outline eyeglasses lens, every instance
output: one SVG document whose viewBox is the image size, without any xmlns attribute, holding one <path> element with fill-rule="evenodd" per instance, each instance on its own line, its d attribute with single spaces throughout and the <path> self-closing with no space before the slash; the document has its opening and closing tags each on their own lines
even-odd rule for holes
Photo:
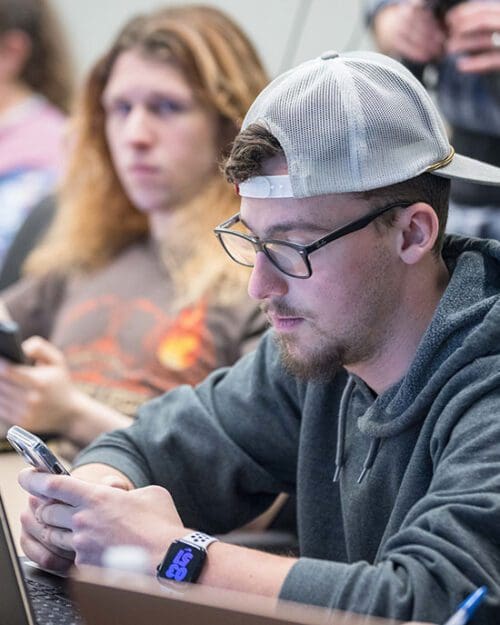
<svg viewBox="0 0 500 625">
<path fill-rule="evenodd" d="M 308 270 L 303 258 L 297 250 L 289 246 L 280 244 L 271 243 L 267 243 L 265 247 L 268 254 L 277 267 L 289 275 L 299 277 L 303 277 L 308 275 Z"/>
<path fill-rule="evenodd" d="M 224 247 L 233 260 L 243 265 L 252 267 L 254 265 L 256 252 L 252 243 L 246 239 L 237 235 L 221 233 L 220 237 Z"/>
<path fill-rule="evenodd" d="M 298 251 L 290 246 L 278 243 L 270 243 L 268 242 L 264 244 L 266 253 L 277 268 L 291 276 L 302 277 L 308 277 L 309 274 L 306 262 Z M 226 251 L 233 260 L 238 263 L 246 266 L 253 267 L 255 263 L 256 251 L 253 243 L 244 237 L 231 233 L 219 233 L 219 236 Z"/>
</svg>

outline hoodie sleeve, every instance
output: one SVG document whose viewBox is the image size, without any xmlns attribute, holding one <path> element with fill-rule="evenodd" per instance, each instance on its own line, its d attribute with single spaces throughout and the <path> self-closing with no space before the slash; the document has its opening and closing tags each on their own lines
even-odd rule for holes
<svg viewBox="0 0 500 625">
<path fill-rule="evenodd" d="M 217 370 L 197 387 L 181 386 L 144 405 L 139 412 L 137 420 L 128 428 L 101 436 L 77 458 L 76 466 L 94 462 L 108 464 L 126 474 L 137 487 L 154 484 L 167 488 L 171 493 L 181 517 L 186 525 L 210 532 L 225 532 L 240 526 L 267 509 L 279 492 L 295 492 L 298 439 L 300 423 L 297 395 L 299 388 L 294 380 L 283 373 L 275 345 L 269 335 L 263 339 L 257 351 L 244 356 L 234 367 Z"/>
<path fill-rule="evenodd" d="M 435 424 L 428 451 L 431 458 L 432 478 L 426 493 L 407 513 L 398 531 L 385 541 L 373 563 L 361 562 L 345 563 L 303 558 L 298 560 L 288 575 L 281 590 L 281 598 L 339 609 L 405 620 L 443 622 L 451 615 L 467 593 L 485 583 L 489 589 L 488 599 L 475 614 L 473 623 L 484 625 L 498 621 L 500 605 L 500 424 L 498 407 L 500 401 L 500 373 L 481 400 L 464 412 L 457 397 L 454 406 L 444 407 L 442 415 Z"/>
</svg>

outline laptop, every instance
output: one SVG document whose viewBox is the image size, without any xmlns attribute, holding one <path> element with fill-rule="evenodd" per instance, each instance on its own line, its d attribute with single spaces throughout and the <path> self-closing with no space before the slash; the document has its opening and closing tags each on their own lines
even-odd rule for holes
<svg viewBox="0 0 500 625">
<path fill-rule="evenodd" d="M 397 621 L 303 605 L 294 602 L 280 601 L 267 597 L 247 594 L 194 584 L 188 584 L 172 591 L 172 585 L 164 586 L 153 577 L 146 576 L 88 566 L 82 566 L 73 572 L 70 580 L 71 592 L 76 599 L 86 625 L 109 625 L 115 623 L 122 625 L 154 624 L 171 625 L 381 625 L 396 625 Z"/>
<path fill-rule="evenodd" d="M 8 522 L 5 507 L 0 493 L 0 579 L 2 583 L 2 588 L 0 598 L 0 625 L 79 625 L 83 622 L 76 612 L 73 602 L 68 598 L 65 579 L 45 572 L 30 565 L 18 558 L 11 531 Z"/>
</svg>

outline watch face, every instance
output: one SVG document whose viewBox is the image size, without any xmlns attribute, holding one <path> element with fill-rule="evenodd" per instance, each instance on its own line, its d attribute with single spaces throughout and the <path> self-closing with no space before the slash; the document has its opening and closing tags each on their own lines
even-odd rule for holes
<svg viewBox="0 0 500 625">
<path fill-rule="evenodd" d="M 194 582 L 199 577 L 206 555 L 205 550 L 199 549 L 181 541 L 176 541 L 170 547 L 165 557 L 158 570 L 158 576 L 165 579 L 180 582 Z"/>
</svg>

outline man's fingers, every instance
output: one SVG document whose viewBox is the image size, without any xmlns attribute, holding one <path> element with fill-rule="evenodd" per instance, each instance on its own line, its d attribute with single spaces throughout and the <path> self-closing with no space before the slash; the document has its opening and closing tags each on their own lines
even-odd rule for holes
<svg viewBox="0 0 500 625">
<path fill-rule="evenodd" d="M 11 398 L 22 399 L 22 395 L 25 391 L 26 387 L 12 380 L 10 376 L 11 369 L 5 371 L 0 377 L 0 394 L 2 397 Z"/>
<path fill-rule="evenodd" d="M 65 363 L 64 357 L 61 351 L 58 349 L 48 341 L 38 336 L 33 336 L 22 342 L 23 349 L 28 357 L 43 364 L 47 364 L 60 365 Z"/>
<path fill-rule="evenodd" d="M 99 487 L 70 476 L 55 475 L 37 471 L 30 468 L 22 470 L 18 476 L 18 480 L 21 486 L 32 495 L 52 499 L 74 506 L 85 505 L 90 501 L 95 490 Z"/>
<path fill-rule="evenodd" d="M 446 24 L 449 30 L 452 35 L 459 33 L 464 34 L 479 31 L 492 31 L 500 28 L 500 8 L 497 4 L 488 2 L 469 2 L 460 4 L 449 11 L 446 16 Z"/>
<path fill-rule="evenodd" d="M 457 53 L 471 53 L 491 50 L 492 48 L 491 34 L 487 33 L 476 33 L 468 37 L 454 38 L 450 40 L 447 46 L 447 51 L 452 54 Z"/>
<path fill-rule="evenodd" d="M 29 510 L 21 515 L 21 519 L 23 531 L 22 536 L 26 541 L 30 540 L 40 544 L 42 546 L 37 548 L 37 552 L 47 551 L 58 557 L 73 561 L 74 557 L 74 553 L 72 547 L 72 536 L 70 531 L 57 528 L 53 528 L 39 522 Z M 34 555 L 28 554 L 21 542 L 24 551 L 29 557 L 37 562 L 40 562 Z M 44 557 L 48 557 L 46 553 Z"/>
<path fill-rule="evenodd" d="M 59 528 L 72 529 L 72 517 L 74 510 L 70 505 L 49 501 L 42 505 L 38 506 L 34 513 L 36 519 L 39 523 L 48 525 Z"/>
<path fill-rule="evenodd" d="M 487 52 L 480 54 L 464 57 L 457 60 L 457 67 L 461 72 L 468 73 L 486 73 L 496 71 L 500 71 L 500 50 L 494 50 L 496 51 Z"/>
<path fill-rule="evenodd" d="M 48 526 L 44 526 L 41 532 L 41 540 L 50 550 L 58 555 L 65 554 L 74 554 L 73 543 L 73 533 L 71 530 Z"/>
<path fill-rule="evenodd" d="M 454 28 L 450 28 L 447 49 L 449 53 L 474 52 L 495 50 L 495 46 L 493 45 L 492 36 L 494 32 L 500 31 L 500 4 L 497 8 L 497 15 L 496 20 L 484 19 L 475 23 L 469 23 L 468 21 L 460 22 L 458 20 Z"/>
<path fill-rule="evenodd" d="M 115 475 L 110 474 L 103 477 L 100 483 L 103 485 L 128 491 L 128 490 L 132 490 L 130 483 L 125 479 Z"/>
<path fill-rule="evenodd" d="M 28 499 L 28 505 L 33 515 L 35 515 L 37 508 L 49 501 L 48 499 L 32 496 L 30 495 Z"/>
<path fill-rule="evenodd" d="M 74 554 L 70 553 L 70 557 L 66 557 L 55 552 L 49 549 L 33 537 L 24 533 L 21 537 L 20 543 L 24 554 L 43 568 L 61 572 L 66 572 L 74 562 Z"/>
<path fill-rule="evenodd" d="M 43 568 L 61 572 L 66 572 L 73 562 L 54 553 L 48 549 L 38 541 L 32 537 L 27 535 L 23 535 L 20 541 L 23 552 L 27 557 Z"/>
</svg>

